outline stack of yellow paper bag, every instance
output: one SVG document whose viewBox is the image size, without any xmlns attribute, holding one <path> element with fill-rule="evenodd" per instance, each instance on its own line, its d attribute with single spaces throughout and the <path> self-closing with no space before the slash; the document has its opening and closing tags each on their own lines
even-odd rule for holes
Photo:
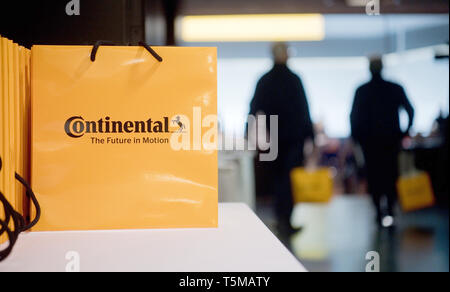
<svg viewBox="0 0 450 292">
<path fill-rule="evenodd" d="M 29 50 L 7 39 L 0 36 L 0 95 L 1 99 L 0 106 L 0 157 L 2 165 L 0 172 L 0 191 L 16 211 L 27 217 L 29 205 L 27 201 L 24 188 L 20 184 L 15 178 L 15 173 L 17 173 L 27 180 L 29 179 L 29 163 L 30 143 L 29 139 L 30 127 L 30 59 L 31 55 Z M 6 220 L 3 205 L 0 205 L 0 220 Z M 0 236 L 0 243 L 5 243 L 7 240 L 5 233 Z"/>
</svg>

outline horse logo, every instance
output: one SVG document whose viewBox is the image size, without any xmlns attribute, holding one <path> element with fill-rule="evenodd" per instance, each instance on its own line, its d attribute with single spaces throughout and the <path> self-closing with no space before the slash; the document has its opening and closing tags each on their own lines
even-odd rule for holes
<svg viewBox="0 0 450 292">
<path fill-rule="evenodd" d="M 179 129 L 175 132 L 177 133 L 181 133 L 186 129 L 185 125 L 181 122 L 181 117 L 179 116 L 177 116 L 175 120 L 172 121 L 173 123 L 178 125 L 179 127 Z"/>
</svg>

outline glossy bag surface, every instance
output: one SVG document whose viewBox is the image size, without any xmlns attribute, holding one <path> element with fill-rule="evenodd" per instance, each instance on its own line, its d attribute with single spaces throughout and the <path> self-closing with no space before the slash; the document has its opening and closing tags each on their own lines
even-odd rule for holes
<svg viewBox="0 0 450 292">
<path fill-rule="evenodd" d="M 33 231 L 137 229 L 156 228 L 209 228 L 218 226 L 217 105 L 217 52 L 215 48 L 185 48 L 163 47 L 153 48 L 164 59 L 160 63 L 142 47 L 100 47 L 95 62 L 90 60 L 91 46 L 33 46 L 32 54 L 32 186 L 42 207 L 42 218 Z"/>
</svg>

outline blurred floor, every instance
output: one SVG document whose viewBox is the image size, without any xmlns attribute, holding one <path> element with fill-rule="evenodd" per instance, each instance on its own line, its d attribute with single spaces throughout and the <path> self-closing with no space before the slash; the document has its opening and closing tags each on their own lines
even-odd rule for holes
<svg viewBox="0 0 450 292">
<path fill-rule="evenodd" d="M 371 251 L 379 252 L 381 259 L 381 271 L 390 272 L 409 272 L 434 271 L 449 272 L 449 215 L 448 210 L 430 209 L 399 216 L 396 221 L 397 225 L 395 230 L 378 229 L 373 220 L 374 214 L 369 196 L 337 196 L 330 205 L 319 205 L 305 204 L 296 207 L 293 218 L 293 225 L 304 227 L 303 233 L 288 238 L 279 236 L 280 240 L 296 255 L 309 271 L 316 272 L 364 272 L 367 264 L 366 254 Z M 259 202 L 257 210 L 258 214 L 263 221 L 277 234 L 272 210 L 267 202 Z"/>
</svg>

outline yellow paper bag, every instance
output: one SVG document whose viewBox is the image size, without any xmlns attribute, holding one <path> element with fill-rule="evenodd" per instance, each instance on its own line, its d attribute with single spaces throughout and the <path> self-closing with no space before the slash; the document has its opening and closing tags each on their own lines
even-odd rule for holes
<svg viewBox="0 0 450 292">
<path fill-rule="evenodd" d="M 3 187 L 2 192 L 8 202 L 13 203 L 14 196 L 12 196 L 13 190 L 11 177 L 12 164 L 11 138 L 11 115 L 10 108 L 11 98 L 12 70 L 12 42 L 4 38 L 1 39 L 2 51 L 2 61 L 1 63 L 3 75 L 2 81 L 3 87 L 2 103 L 3 105 L 2 110 L 3 132 L 2 142 L 3 148 L 2 166 L 1 175 L 3 179 Z"/>
<path fill-rule="evenodd" d="M 332 199 L 333 193 L 333 180 L 331 172 L 328 168 L 324 168 L 312 171 L 308 170 L 304 168 L 295 168 L 291 173 L 292 189 L 295 203 L 328 203 Z"/>
<path fill-rule="evenodd" d="M 5 71 L 4 65 L 5 60 L 3 55 L 6 54 L 3 43 L 4 43 L 3 39 L 0 35 L 0 99 L 0 160 L 0 192 L 5 195 L 5 185 L 6 187 L 5 179 L 6 177 L 4 168 L 5 148 L 5 113 L 4 109 L 6 101 L 6 96 L 4 91 L 7 73 Z M 5 216 L 3 206 L 0 203 L 0 220 L 5 221 Z M 0 244 L 6 243 L 7 239 L 6 234 L 0 234 Z M 1 225 L 0 229 L 2 229 Z"/>
<path fill-rule="evenodd" d="M 42 217 L 34 231 L 131 229 L 154 228 L 197 228 L 218 227 L 218 175 L 217 146 L 217 116 L 217 52 L 215 48 L 186 48 L 162 47 L 154 49 L 164 60 L 160 62 L 142 47 L 100 47 L 94 63 L 91 59 L 92 46 L 34 46 L 32 52 L 32 185 L 42 208 Z"/>
<path fill-rule="evenodd" d="M 30 50 L 20 46 L 19 51 L 20 63 L 19 72 L 20 94 L 19 108 L 20 126 L 20 143 L 19 147 L 20 159 L 19 167 L 17 171 L 19 175 L 29 182 L 30 180 L 30 160 L 31 142 L 30 138 L 31 118 L 31 104 L 30 69 Z M 20 212 L 23 214 L 24 218 L 29 218 L 29 207 L 30 203 L 29 199 L 26 195 L 26 189 L 21 185 L 19 185 L 19 194 L 21 198 Z"/>
<path fill-rule="evenodd" d="M 5 169 L 8 168 L 7 175 L 7 179 L 9 182 L 10 191 L 6 195 L 8 200 L 14 209 L 17 210 L 16 189 L 16 182 L 14 174 L 16 167 L 16 156 L 15 147 L 16 141 L 15 139 L 16 135 L 15 131 L 16 131 L 15 125 L 16 117 L 15 107 L 16 91 L 16 79 L 15 72 L 17 59 L 15 57 L 16 45 L 12 41 L 8 41 L 8 88 L 8 110 L 9 122 L 7 132 L 8 137 L 6 137 L 7 144 L 5 164 Z"/>
<path fill-rule="evenodd" d="M 3 147 L 2 167 L 1 174 L 3 182 L 3 187 L 2 192 L 7 201 L 11 204 L 13 208 L 16 208 L 15 177 L 14 178 L 15 158 L 15 142 L 14 138 L 15 114 L 15 67 L 14 58 L 15 46 L 12 41 L 3 38 L 1 39 L 2 55 L 1 63 L 3 76 L 2 77 L 2 123 L 3 133 L 1 142 Z M 10 220 L 9 227 L 14 230 L 14 224 Z M 4 243 L 6 239 L 4 234 L 0 242 Z M 5 219 L 4 211 L 1 219 Z M 3 203 L 0 207 L 3 209 Z"/>
<path fill-rule="evenodd" d="M 14 139 L 12 143 L 13 146 L 12 151 L 14 162 L 13 168 L 11 173 L 13 177 L 15 186 L 14 187 L 14 192 L 13 194 L 15 202 L 15 210 L 22 214 L 23 212 L 23 205 L 24 201 L 23 196 L 24 195 L 23 188 L 20 183 L 20 182 L 15 179 L 15 173 L 23 174 L 22 166 L 23 160 L 23 155 L 21 147 L 22 139 L 22 121 L 21 123 L 22 118 L 20 108 L 21 101 L 20 84 L 20 68 L 21 64 L 20 57 L 20 49 L 19 44 L 13 43 L 13 102 L 12 106 L 13 118 L 13 125 L 12 130 L 14 134 Z"/>
<path fill-rule="evenodd" d="M 410 175 L 406 175 L 401 177 L 398 181 L 397 185 L 398 189 L 399 200 L 402 207 L 403 211 L 408 212 L 414 211 L 434 206 L 435 199 L 430 177 L 427 173 L 423 172 L 417 172 Z"/>
<path fill-rule="evenodd" d="M 8 239 L 4 228 L 7 222 L 11 231 L 13 231 L 16 238 L 18 233 L 28 226 L 26 208 L 28 201 L 24 187 L 16 180 L 15 176 L 16 172 L 26 179 L 29 172 L 29 165 L 26 164 L 26 159 L 29 155 L 29 141 L 24 136 L 29 133 L 29 117 L 30 111 L 26 112 L 27 104 L 29 109 L 30 95 L 30 78 L 26 76 L 30 66 L 29 52 L 28 50 L 11 41 L 0 37 L 0 95 L 1 99 L 0 106 L 0 156 L 2 164 L 0 172 L 0 190 L 3 196 L 12 207 L 16 213 L 12 217 L 6 218 L 4 210 L 4 204 L 0 204 L 0 220 L 2 220 L 2 233 L 0 236 L 0 243 L 5 243 Z"/>
</svg>

